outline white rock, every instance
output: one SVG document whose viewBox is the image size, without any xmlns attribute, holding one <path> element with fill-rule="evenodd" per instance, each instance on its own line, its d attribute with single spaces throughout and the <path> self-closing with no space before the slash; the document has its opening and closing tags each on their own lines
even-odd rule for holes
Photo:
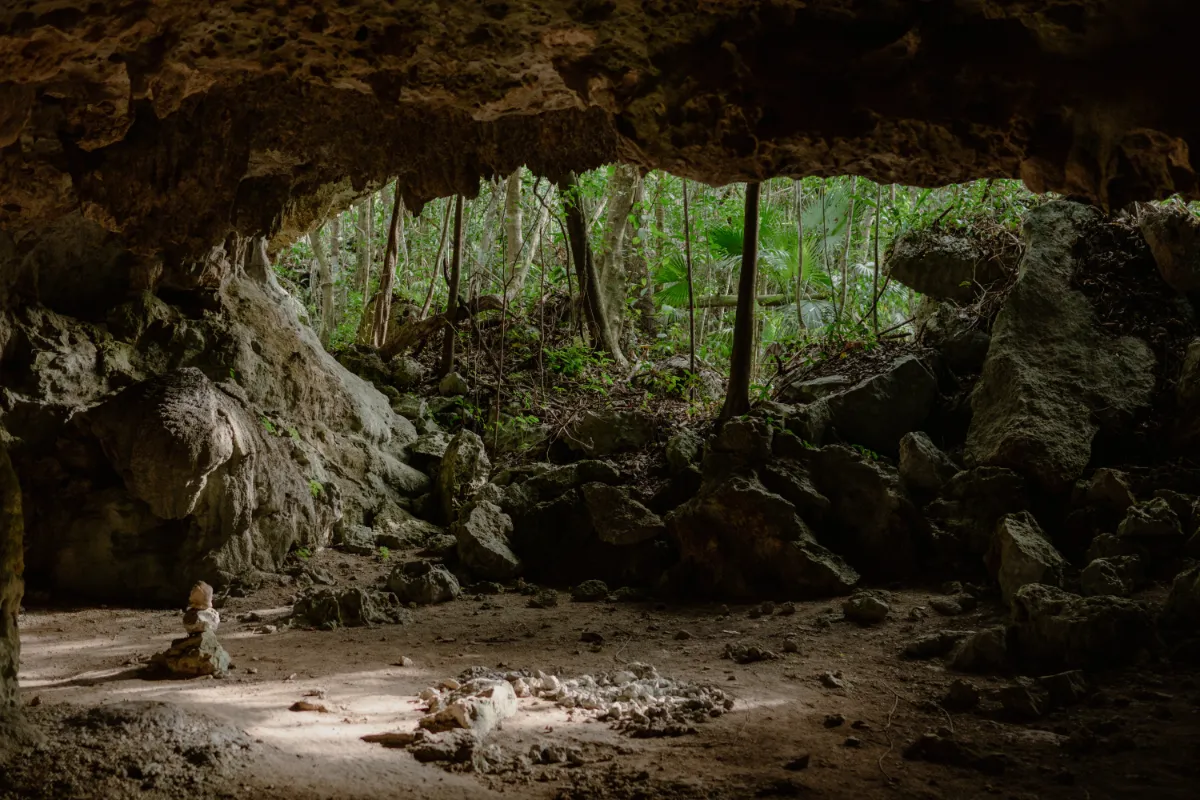
<svg viewBox="0 0 1200 800">
<path fill-rule="evenodd" d="M 191 634 L 203 633 L 207 631 L 216 632 L 220 623 L 219 612 L 212 608 L 203 609 L 189 608 L 185 614 L 183 620 L 185 630 Z"/>
</svg>

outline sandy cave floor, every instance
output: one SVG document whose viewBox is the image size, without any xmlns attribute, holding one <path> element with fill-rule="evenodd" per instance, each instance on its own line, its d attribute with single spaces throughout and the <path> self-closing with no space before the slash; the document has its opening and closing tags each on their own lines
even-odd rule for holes
<svg viewBox="0 0 1200 800">
<path fill-rule="evenodd" d="M 551 609 L 528 609 L 528 598 L 512 592 L 417 609 L 414 624 L 319 632 L 294 629 L 264 635 L 235 617 L 254 610 L 268 623 L 287 614 L 294 588 L 275 586 L 225 603 L 220 636 L 236 667 L 227 678 L 183 681 L 145 680 L 138 665 L 181 633 L 179 612 L 107 608 L 29 609 L 22 619 L 22 689 L 28 717 L 48 731 L 46 745 L 19 754 L 0 775 L 0 797 L 177 797 L 180 785 L 201 790 L 194 796 L 276 798 L 468 798 L 496 796 L 587 798 L 901 797 L 906 798 L 1195 798 L 1200 769 L 1200 675 L 1168 664 L 1148 663 L 1135 670 L 1098 676 L 1099 692 L 1084 704 L 1023 725 L 1005 719 L 994 702 L 977 712 L 950 714 L 935 704 L 955 677 L 939 661 L 913 662 L 898 655 L 906 642 L 927 631 L 977 629 L 999 618 L 999 608 L 985 608 L 962 617 L 909 619 L 912 608 L 926 605 L 937 592 L 893 591 L 891 619 L 879 627 L 861 628 L 842 620 L 836 601 L 800 603 L 796 615 L 750 619 L 748 606 L 697 605 L 563 602 Z M 418 763 L 409 753 L 362 742 L 362 735 L 413 729 L 421 713 L 415 694 L 472 666 L 539 669 L 566 677 L 614 669 L 629 661 L 649 662 L 665 677 L 712 683 L 736 696 L 734 711 L 678 738 L 634 739 L 541 700 L 522 699 L 518 714 L 488 741 L 520 754 L 536 743 L 566 744 L 583 750 L 584 766 L 535 766 L 529 775 L 474 775 Z M 196 726 L 212 756 L 184 760 L 158 752 L 167 746 L 151 733 L 142 741 L 62 719 L 85 708 L 126 701 L 161 701 L 232 734 L 224 737 Z M 1002 773 L 905 760 L 901 751 L 923 732 L 947 727 L 983 752 L 1007 755 Z M 374 585 L 390 568 L 376 560 L 323 551 L 313 560 L 349 585 Z M 773 660 L 740 666 L 721 656 L 729 642 L 761 645 L 780 654 Z M 331 714 L 292 712 L 288 707 L 319 689 Z M 840 672 L 847 688 L 830 690 L 819 681 L 823 672 Z M 971 678 L 984 691 L 1008 684 L 1003 678 Z M 800 653 L 783 654 L 784 637 L 798 638 Z M 584 630 L 602 634 L 602 645 L 581 644 Z M 785 768 L 807 753 L 806 769 Z M 845 723 L 830 728 L 829 715 L 842 715 Z M 406 655 L 415 666 L 395 666 Z M 235 728 L 248 736 L 237 745 Z"/>
</svg>

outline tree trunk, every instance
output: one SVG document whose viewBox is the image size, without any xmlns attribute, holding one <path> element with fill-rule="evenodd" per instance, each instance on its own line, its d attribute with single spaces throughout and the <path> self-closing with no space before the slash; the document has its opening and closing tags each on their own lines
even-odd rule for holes
<svg viewBox="0 0 1200 800">
<path fill-rule="evenodd" d="M 310 243 L 319 265 L 317 285 L 313 293 L 318 300 L 319 318 L 319 336 L 322 344 L 327 350 L 330 344 L 334 327 L 334 311 L 333 307 L 334 293 L 334 281 L 330 263 L 321 240 L 322 225 L 309 234 Z"/>
<path fill-rule="evenodd" d="M 483 294 L 488 276 L 487 265 L 499 231 L 497 220 L 500 210 L 504 184 L 494 180 L 491 184 L 492 192 L 485 214 L 482 228 L 483 232 L 468 282 L 467 297 L 473 299 Z"/>
<path fill-rule="evenodd" d="M 457 330 L 455 322 L 458 310 L 458 297 L 461 272 L 463 241 L 463 196 L 457 195 L 455 199 L 454 224 L 454 245 L 452 255 L 446 316 L 448 323 L 444 332 L 442 360 L 440 374 L 443 377 L 453 372 L 455 364 L 455 349 Z"/>
<path fill-rule="evenodd" d="M 695 318 L 696 300 L 695 302 L 692 258 L 690 236 L 691 231 L 687 179 L 682 177 L 682 185 L 684 220 L 685 261 L 689 304 L 689 369 L 692 376 L 696 375 L 696 351 Z M 695 400 L 695 391 L 693 387 L 690 393 L 691 399 Z"/>
<path fill-rule="evenodd" d="M 639 329 L 648 337 L 653 338 L 658 330 L 653 299 L 654 289 L 653 280 L 649 265 L 648 250 L 649 235 L 646 225 L 645 181 L 642 175 L 636 174 L 633 192 L 633 216 L 636 221 L 633 227 L 635 240 L 632 244 L 632 253 L 627 270 L 630 276 L 632 290 L 637 292 L 634 305 L 638 312 Z"/>
<path fill-rule="evenodd" d="M 746 188 L 742 259 L 739 280 L 738 302 L 735 320 L 730 372 L 726 398 L 718 420 L 722 422 L 749 412 L 750 404 L 749 392 L 754 358 L 753 347 L 755 331 L 755 292 L 757 273 L 758 227 L 760 183 L 749 183 Z"/>
<path fill-rule="evenodd" d="M 389 226 L 387 243 L 377 299 L 375 304 L 372 334 L 372 343 L 375 348 L 381 348 L 388 336 L 392 304 L 392 294 L 396 271 L 400 240 L 403 236 L 405 210 L 402 193 L 397 185 L 394 192 L 394 199 Z"/>
<path fill-rule="evenodd" d="M 426 296 L 419 315 L 420 320 L 426 318 L 431 307 L 435 285 L 442 272 L 442 261 L 452 213 L 451 209 L 452 203 L 448 199 L 444 213 L 444 217 L 438 250 L 431 269 L 430 280 Z"/>
<path fill-rule="evenodd" d="M 631 226 L 629 218 L 633 207 L 636 184 L 639 176 L 637 168 L 629 165 L 617 165 L 610 180 L 606 222 L 600 255 L 597 265 L 597 275 L 603 294 L 604 319 L 619 342 L 625 316 L 629 279 L 625 266 L 627 247 Z"/>
<path fill-rule="evenodd" d="M 877 308 L 878 304 L 878 288 L 880 272 L 880 248 L 879 244 L 880 228 L 881 204 L 882 193 L 881 186 L 877 185 L 877 190 L 875 216 L 874 245 L 874 258 L 872 284 L 872 305 L 871 309 L 872 327 L 874 334 L 878 337 L 879 329 Z"/>
<path fill-rule="evenodd" d="M 842 286 L 838 314 L 839 323 L 847 313 L 847 307 L 849 296 L 849 265 L 854 227 L 855 196 L 857 181 L 857 176 L 853 176 L 850 188 L 850 195 L 847 209 L 846 232 L 846 239 L 841 268 Z"/>
<path fill-rule="evenodd" d="M 354 283 L 355 287 L 361 292 L 364 308 L 367 303 L 371 268 L 373 257 L 371 245 L 372 233 L 372 220 L 374 208 L 374 198 L 373 194 L 361 200 L 356 204 L 357 214 L 356 227 L 357 245 L 357 266 Z"/>
<path fill-rule="evenodd" d="M 587 234 L 587 226 L 576 174 L 570 173 L 560 184 L 560 192 L 564 205 L 569 243 L 579 279 L 585 315 L 596 347 L 608 353 L 618 365 L 625 366 L 627 362 L 619 346 L 619 340 L 606 312 L 604 296 Z"/>
<path fill-rule="evenodd" d="M 504 277 L 506 283 L 514 276 L 523 253 L 523 217 L 521 204 L 522 194 L 522 178 L 523 168 L 519 168 L 508 177 L 505 193 L 505 218 L 506 248 L 505 262 L 506 270 Z"/>
<path fill-rule="evenodd" d="M 795 288 L 797 323 L 799 330 L 805 330 L 806 326 L 803 314 L 802 295 L 804 256 L 803 192 L 802 179 L 797 179 L 794 183 L 798 238 L 798 249 Z"/>
</svg>

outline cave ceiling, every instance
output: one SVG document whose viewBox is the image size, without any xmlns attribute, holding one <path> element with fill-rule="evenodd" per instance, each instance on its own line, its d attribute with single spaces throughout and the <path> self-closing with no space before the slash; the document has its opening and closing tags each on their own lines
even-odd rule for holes
<svg viewBox="0 0 1200 800">
<path fill-rule="evenodd" d="M 70 215 L 80 215 L 121 236 L 135 252 L 191 257 L 231 233 L 297 232 L 366 187 L 396 176 L 412 204 L 457 192 L 475 193 L 479 178 L 526 165 L 547 177 L 621 160 L 718 184 L 778 176 L 860 174 L 885 182 L 934 185 L 986 177 L 1021 177 L 1032 189 L 1078 196 L 1108 207 L 1170 195 L 1199 196 L 1190 150 L 1200 139 L 1200 111 L 1192 100 L 1192 40 L 1200 22 L 1200 4 L 1187 0 L 487 0 L 328 0 L 314 3 L 252 0 L 8 0 L 0 12 L 0 225 L 12 245 Z"/>
</svg>

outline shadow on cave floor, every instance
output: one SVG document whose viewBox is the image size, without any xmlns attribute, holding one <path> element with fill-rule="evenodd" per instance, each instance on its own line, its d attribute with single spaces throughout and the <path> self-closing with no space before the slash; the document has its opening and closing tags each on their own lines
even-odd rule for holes
<svg viewBox="0 0 1200 800">
<path fill-rule="evenodd" d="M 245 732 L 255 742 L 249 762 L 218 775 L 224 796 L 353 798 L 514 796 L 581 798 L 905 797 L 922 798 L 1174 798 L 1193 797 L 1200 746 L 1200 692 L 1192 675 L 1149 668 L 1099 677 L 1104 700 L 1047 715 L 1030 726 L 983 714 L 949 714 L 936 704 L 956 676 L 935 662 L 903 660 L 902 646 L 922 634 L 944 629 L 979 629 L 999 616 L 988 608 L 952 620 L 909 613 L 932 599 L 928 593 L 895 591 L 888 623 L 864 629 L 844 621 L 835 601 L 800 603 L 796 615 L 750 618 L 749 607 L 735 607 L 725 616 L 720 605 L 565 603 L 550 609 L 528 609 L 525 597 L 511 593 L 418 609 L 414 623 L 323 632 L 288 629 L 266 635 L 254 631 L 284 612 L 277 593 L 228 600 L 219 634 L 235 665 L 228 678 L 185 681 L 144 680 L 135 669 L 180 632 L 179 613 L 117 609 L 29 611 L 23 619 L 23 698 L 33 720 L 56 709 L 133 701 L 162 701 Z M 538 669 L 564 677 L 610 670 L 634 661 L 652 663 L 663 676 L 715 684 L 737 698 L 733 711 L 679 738 L 632 739 L 581 713 L 567 712 L 543 700 L 522 699 L 518 714 L 487 740 L 512 753 L 527 753 L 532 745 L 557 744 L 582 750 L 584 766 L 539 766 L 524 774 L 462 774 L 419 763 L 407 752 L 364 743 L 362 735 L 414 729 L 421 712 L 416 694 L 471 667 Z M 905 746 L 938 727 L 948 727 L 983 753 L 1005 754 L 986 771 L 903 759 Z M 741 666 L 721 657 L 728 643 L 758 644 L 779 654 L 773 659 Z M 307 696 L 326 706 L 329 713 L 289 711 Z M 984 692 L 1010 684 L 999 678 L 971 677 Z M 1086 731 L 1101 731 L 1084 751 L 1074 746 Z M 582 631 L 601 633 L 603 644 L 581 644 Z M 799 643 L 799 653 L 783 653 L 787 635 Z M 244 624 L 236 618 L 251 610 L 263 620 Z M 807 769 L 784 768 L 808 754 Z M 828 673 L 839 677 L 843 688 L 827 688 Z M 136 763 L 129 773 L 141 776 L 148 768 Z M 128 796 L 154 797 L 144 787 Z M 409 657 L 415 666 L 394 666 Z"/>
</svg>

